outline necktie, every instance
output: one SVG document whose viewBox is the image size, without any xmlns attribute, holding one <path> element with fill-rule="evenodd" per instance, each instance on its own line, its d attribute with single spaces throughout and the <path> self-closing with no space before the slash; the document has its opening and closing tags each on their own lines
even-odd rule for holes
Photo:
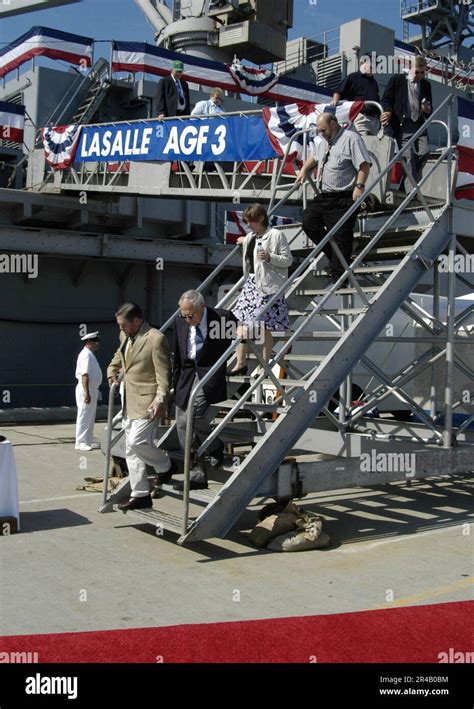
<svg viewBox="0 0 474 709">
<path fill-rule="evenodd" d="M 133 350 L 134 343 L 134 339 L 133 338 L 129 338 L 128 344 L 125 356 L 125 365 L 127 366 L 131 358 Z"/>
<path fill-rule="evenodd" d="M 324 168 L 329 158 L 330 153 L 332 145 L 329 142 L 324 156 L 319 169 L 317 184 L 317 188 L 318 192 L 322 192 L 322 180 Z"/>
<path fill-rule="evenodd" d="M 203 346 L 203 342 L 204 342 L 202 333 L 199 326 L 196 326 L 195 331 L 195 359 L 197 360 L 199 356 Z"/>
<path fill-rule="evenodd" d="M 413 122 L 417 122 L 420 116 L 420 104 L 419 106 L 420 91 L 419 82 L 410 82 L 411 91 L 409 91 L 410 107 L 411 118 Z"/>
<path fill-rule="evenodd" d="M 176 87 L 180 103 L 184 101 L 184 96 L 183 92 L 182 87 L 179 81 L 176 81 Z"/>
</svg>

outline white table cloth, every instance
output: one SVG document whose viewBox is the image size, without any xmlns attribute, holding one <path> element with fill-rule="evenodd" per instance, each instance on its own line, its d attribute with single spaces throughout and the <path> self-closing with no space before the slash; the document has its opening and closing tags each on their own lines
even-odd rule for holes
<svg viewBox="0 0 474 709">
<path fill-rule="evenodd" d="M 16 467 L 12 444 L 10 441 L 4 441 L 0 443 L 0 517 L 10 516 L 11 517 L 16 517 L 19 530 L 19 506 L 18 489 Z"/>
</svg>

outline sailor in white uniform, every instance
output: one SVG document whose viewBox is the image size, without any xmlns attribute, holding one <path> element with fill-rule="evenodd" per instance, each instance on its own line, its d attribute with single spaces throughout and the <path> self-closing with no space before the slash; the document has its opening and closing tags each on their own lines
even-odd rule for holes
<svg viewBox="0 0 474 709">
<path fill-rule="evenodd" d="M 93 434 L 99 392 L 99 388 L 102 382 L 102 372 L 94 353 L 99 347 L 99 333 L 97 331 L 84 335 L 81 339 L 85 344 L 77 359 L 76 372 L 77 385 L 75 392 L 77 409 L 78 409 L 76 425 L 76 441 L 75 446 L 76 450 L 90 450 L 100 447 L 98 443 L 94 443 Z"/>
</svg>

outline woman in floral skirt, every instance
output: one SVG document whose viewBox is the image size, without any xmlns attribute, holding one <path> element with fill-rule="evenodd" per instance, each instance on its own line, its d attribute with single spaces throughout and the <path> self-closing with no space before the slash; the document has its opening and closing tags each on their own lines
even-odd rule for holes
<svg viewBox="0 0 474 709">
<path fill-rule="evenodd" d="M 284 296 L 280 296 L 267 311 L 260 316 L 260 313 L 271 298 L 284 284 L 288 277 L 288 269 L 293 260 L 287 239 L 281 231 L 270 227 L 267 212 L 261 204 L 253 204 L 245 209 L 242 220 L 250 226 L 251 232 L 244 237 L 239 237 L 237 243 L 243 245 L 243 271 L 246 278 L 241 294 L 232 310 L 242 325 L 240 332 L 244 337 L 255 337 L 255 332 L 263 327 L 263 360 L 269 362 L 272 356 L 272 331 L 283 331 L 289 328 L 288 308 Z M 235 374 L 247 374 L 246 355 L 246 346 L 243 342 L 236 350 L 237 360 L 233 369 L 229 373 Z"/>
</svg>

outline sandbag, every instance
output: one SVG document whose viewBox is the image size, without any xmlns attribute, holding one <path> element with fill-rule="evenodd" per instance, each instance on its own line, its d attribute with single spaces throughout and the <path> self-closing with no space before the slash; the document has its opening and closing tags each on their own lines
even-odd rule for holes
<svg viewBox="0 0 474 709">
<path fill-rule="evenodd" d="M 283 552 L 304 551 L 324 548 L 328 546 L 330 539 L 326 533 L 321 532 L 316 539 L 310 539 L 306 537 L 304 532 L 300 530 L 294 530 L 273 539 L 268 543 L 267 548 L 273 551 Z"/>
<path fill-rule="evenodd" d="M 316 514 L 305 510 L 299 510 L 296 522 L 296 528 L 271 540 L 267 547 L 269 550 L 282 552 L 289 551 L 303 551 L 327 547 L 330 541 L 329 536 L 322 531 L 323 519 Z"/>
<path fill-rule="evenodd" d="M 296 522 L 298 517 L 299 511 L 298 507 L 290 501 L 285 507 L 283 512 L 271 515 L 262 520 L 254 527 L 249 536 L 253 544 L 259 548 L 265 547 L 270 539 L 284 534 L 296 528 Z"/>
</svg>

